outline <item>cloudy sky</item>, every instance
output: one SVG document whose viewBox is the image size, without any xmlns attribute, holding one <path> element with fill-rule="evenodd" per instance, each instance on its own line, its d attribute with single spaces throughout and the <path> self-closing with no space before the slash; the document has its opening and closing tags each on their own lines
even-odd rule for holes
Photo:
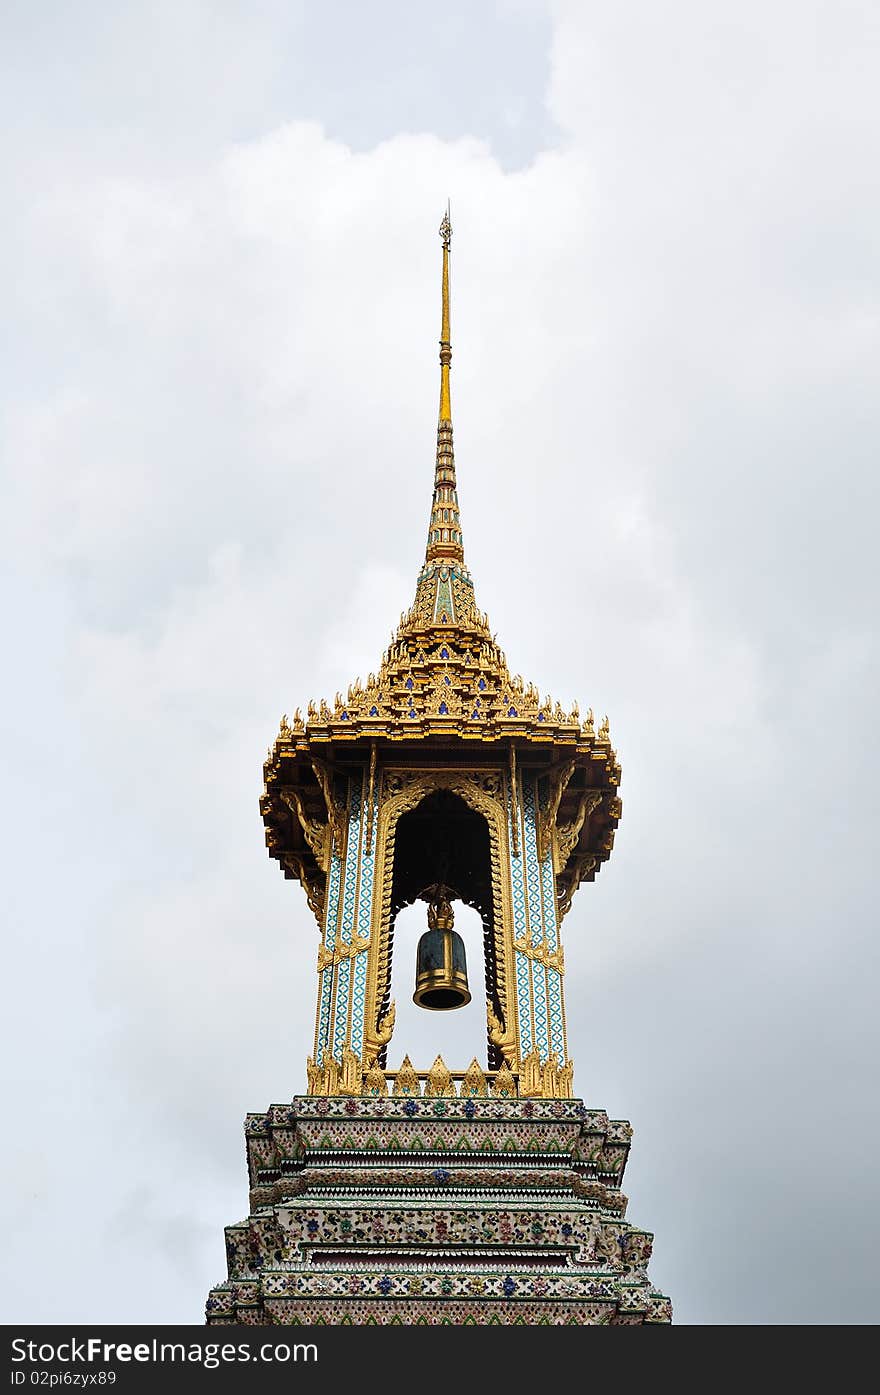
<svg viewBox="0 0 880 1395">
<path fill-rule="evenodd" d="M 258 809 L 262 762 L 283 713 L 367 675 L 412 596 L 428 521 L 438 389 L 439 219 L 448 196 L 453 206 L 453 413 L 467 561 L 512 668 L 562 700 L 610 714 L 625 807 L 612 858 L 565 919 L 567 1015 L 577 1094 L 636 1129 L 626 1182 L 631 1220 L 656 1234 L 651 1273 L 683 1324 L 837 1324 L 878 1320 L 877 1078 L 878 590 L 880 11 L 873 0 L 626 0 L 602 3 L 229 0 L 40 3 L 4 8 L 0 141 L 4 157 L 2 411 L 4 993 L 3 1308 L 5 1322 L 201 1322 L 207 1289 L 225 1275 L 223 1226 L 247 1214 L 242 1118 L 303 1090 L 314 1019 L 316 928 L 300 891 L 267 859 Z M 410 952 L 397 977 L 398 1055 L 435 1044 L 408 1009 Z M 439 1046 L 459 1065 L 482 1047 L 478 1022 L 469 1039 Z"/>
</svg>

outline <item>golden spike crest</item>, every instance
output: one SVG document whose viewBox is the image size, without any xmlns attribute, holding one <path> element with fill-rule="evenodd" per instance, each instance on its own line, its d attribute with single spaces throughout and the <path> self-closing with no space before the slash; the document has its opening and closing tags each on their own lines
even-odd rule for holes
<svg viewBox="0 0 880 1395">
<path fill-rule="evenodd" d="M 506 1062 L 495 1076 L 492 1088 L 493 1095 L 506 1098 L 516 1097 L 517 1092 L 515 1079 Z"/>
<path fill-rule="evenodd" d="M 450 249 L 452 230 L 450 216 L 450 207 L 448 202 L 447 207 L 439 228 L 439 234 L 442 240 L 443 245 L 446 250 Z"/>
<path fill-rule="evenodd" d="M 396 1075 L 393 1092 L 396 1095 L 421 1096 L 421 1088 L 419 1080 L 408 1054 L 406 1054 Z"/>
<path fill-rule="evenodd" d="M 476 1058 L 473 1058 L 471 1063 L 464 1075 L 461 1086 L 460 1093 L 461 1097 L 484 1097 L 488 1094 L 486 1078 Z"/>
<path fill-rule="evenodd" d="M 363 1093 L 372 1096 L 385 1096 L 388 1092 L 387 1082 L 384 1072 L 373 1057 L 370 1061 L 368 1068 L 363 1077 Z"/>
<path fill-rule="evenodd" d="M 427 1075 L 425 1095 L 436 1097 L 449 1097 L 455 1094 L 451 1073 L 439 1053 Z"/>
</svg>

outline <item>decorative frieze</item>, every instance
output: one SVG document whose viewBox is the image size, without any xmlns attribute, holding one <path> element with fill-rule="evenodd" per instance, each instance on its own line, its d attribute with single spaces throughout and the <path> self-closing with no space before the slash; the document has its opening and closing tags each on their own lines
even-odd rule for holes
<svg viewBox="0 0 880 1395">
<path fill-rule="evenodd" d="M 647 1274 L 653 1236 L 626 1220 L 627 1200 L 620 1188 L 632 1129 L 577 1100 L 497 1100 L 486 1096 L 448 1097 L 428 1095 L 366 1098 L 302 1097 L 246 1119 L 252 1210 L 247 1220 L 226 1228 L 228 1279 L 211 1290 L 205 1314 L 209 1323 L 424 1322 L 430 1326 L 467 1320 L 476 1324 L 670 1322 L 670 1301 L 652 1285 Z"/>
</svg>

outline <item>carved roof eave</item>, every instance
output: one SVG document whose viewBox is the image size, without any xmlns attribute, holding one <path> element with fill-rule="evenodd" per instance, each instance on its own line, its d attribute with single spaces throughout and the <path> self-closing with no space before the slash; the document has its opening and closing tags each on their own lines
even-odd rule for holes
<svg viewBox="0 0 880 1395">
<path fill-rule="evenodd" d="M 434 623 L 425 623 L 415 619 L 405 617 L 397 632 L 396 639 L 415 649 L 422 648 L 429 649 L 445 642 L 478 651 L 482 643 L 488 642 L 495 646 L 491 627 L 487 618 L 480 617 L 477 621 L 471 620 L 460 625 L 454 622 Z"/>
<path fill-rule="evenodd" d="M 415 758 L 428 764 L 455 764 L 460 756 L 469 763 L 505 761 L 512 744 L 521 765 L 548 775 L 552 801 L 554 777 L 561 784 L 553 813 L 543 815 L 553 850 L 561 915 L 565 915 L 581 882 L 592 880 L 611 852 L 622 806 L 617 792 L 622 772 L 606 732 L 598 734 L 572 722 L 539 722 L 531 716 L 481 724 L 475 732 L 460 720 L 428 716 L 402 722 L 381 718 L 318 722 L 277 738 L 264 765 L 265 789 L 260 805 L 266 827 L 266 846 L 288 879 L 300 880 L 320 925 L 329 846 L 315 826 L 322 821 L 327 825 L 323 835 L 328 840 L 331 821 L 339 813 L 327 806 L 327 786 L 318 802 L 316 786 L 311 788 L 313 818 L 305 817 L 292 796 L 291 778 L 295 772 L 314 772 L 316 764 L 343 765 L 368 751 L 373 742 L 397 759 Z"/>
<path fill-rule="evenodd" d="M 352 718 L 348 721 L 310 722 L 307 729 L 287 739 L 291 745 L 304 752 L 318 752 L 329 743 L 347 745 L 375 740 L 396 744 L 403 742 L 422 742 L 435 738 L 453 741 L 460 739 L 465 745 L 522 742 L 548 747 L 559 746 L 586 751 L 588 739 L 576 723 L 557 723 L 530 717 L 506 718 L 493 721 L 475 721 L 460 717 L 427 715 L 402 720 L 394 717 Z M 279 738 L 275 747 L 284 749 L 284 738 Z"/>
<path fill-rule="evenodd" d="M 354 717 L 349 720 L 311 721 L 300 730 L 290 730 L 276 738 L 264 767 L 266 773 L 277 768 L 282 759 L 294 757 L 307 761 L 316 756 L 326 760 L 329 746 L 342 748 L 333 755 L 344 758 L 344 748 L 361 745 L 367 751 L 372 741 L 397 746 L 407 742 L 417 746 L 433 744 L 438 739 L 455 751 L 458 740 L 464 753 L 480 745 L 502 748 L 491 756 L 497 760 L 514 743 L 522 756 L 531 763 L 528 747 L 533 747 L 536 756 L 545 747 L 548 764 L 560 759 L 557 748 L 567 751 L 580 763 L 581 757 L 607 769 L 613 785 L 619 784 L 620 771 L 615 752 L 608 738 L 574 722 L 558 722 L 527 716 L 478 722 L 457 717 L 426 714 L 412 719 Z"/>
<path fill-rule="evenodd" d="M 264 791 L 260 798 L 260 809 L 265 827 L 265 840 L 270 856 L 279 863 L 286 878 L 300 881 L 319 927 L 323 926 L 324 900 L 327 873 L 334 845 L 341 845 L 343 839 L 342 814 L 333 791 L 333 777 L 323 760 L 304 749 L 304 760 L 284 772 L 279 759 L 279 749 L 290 744 L 277 740 L 264 764 Z"/>
</svg>

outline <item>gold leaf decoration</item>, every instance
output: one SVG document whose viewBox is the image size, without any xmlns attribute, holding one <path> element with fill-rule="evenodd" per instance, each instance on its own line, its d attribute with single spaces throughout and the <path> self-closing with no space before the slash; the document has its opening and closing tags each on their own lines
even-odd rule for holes
<svg viewBox="0 0 880 1395">
<path fill-rule="evenodd" d="M 495 1074 L 492 1089 L 493 1096 L 505 1098 L 515 1098 L 517 1093 L 516 1083 L 512 1073 L 506 1064 Z"/>
<path fill-rule="evenodd" d="M 363 1077 L 362 1094 L 372 1096 L 385 1096 L 388 1092 L 387 1080 L 384 1072 L 373 1057 Z"/>
<path fill-rule="evenodd" d="M 450 1071 L 442 1060 L 442 1056 L 438 1054 L 427 1075 L 426 1095 L 436 1097 L 447 1097 L 455 1094 Z"/>
<path fill-rule="evenodd" d="M 474 1058 L 464 1075 L 460 1089 L 460 1097 L 485 1097 L 487 1093 L 487 1084 L 485 1075 L 476 1058 Z"/>
<path fill-rule="evenodd" d="M 348 1046 L 344 1046 L 342 1054 L 342 1069 L 339 1087 L 339 1093 L 347 1095 L 358 1095 L 362 1093 L 362 1066 L 359 1056 Z"/>
<path fill-rule="evenodd" d="M 420 1082 L 409 1057 L 406 1054 L 396 1076 L 393 1091 L 393 1095 L 421 1096 Z"/>
</svg>

